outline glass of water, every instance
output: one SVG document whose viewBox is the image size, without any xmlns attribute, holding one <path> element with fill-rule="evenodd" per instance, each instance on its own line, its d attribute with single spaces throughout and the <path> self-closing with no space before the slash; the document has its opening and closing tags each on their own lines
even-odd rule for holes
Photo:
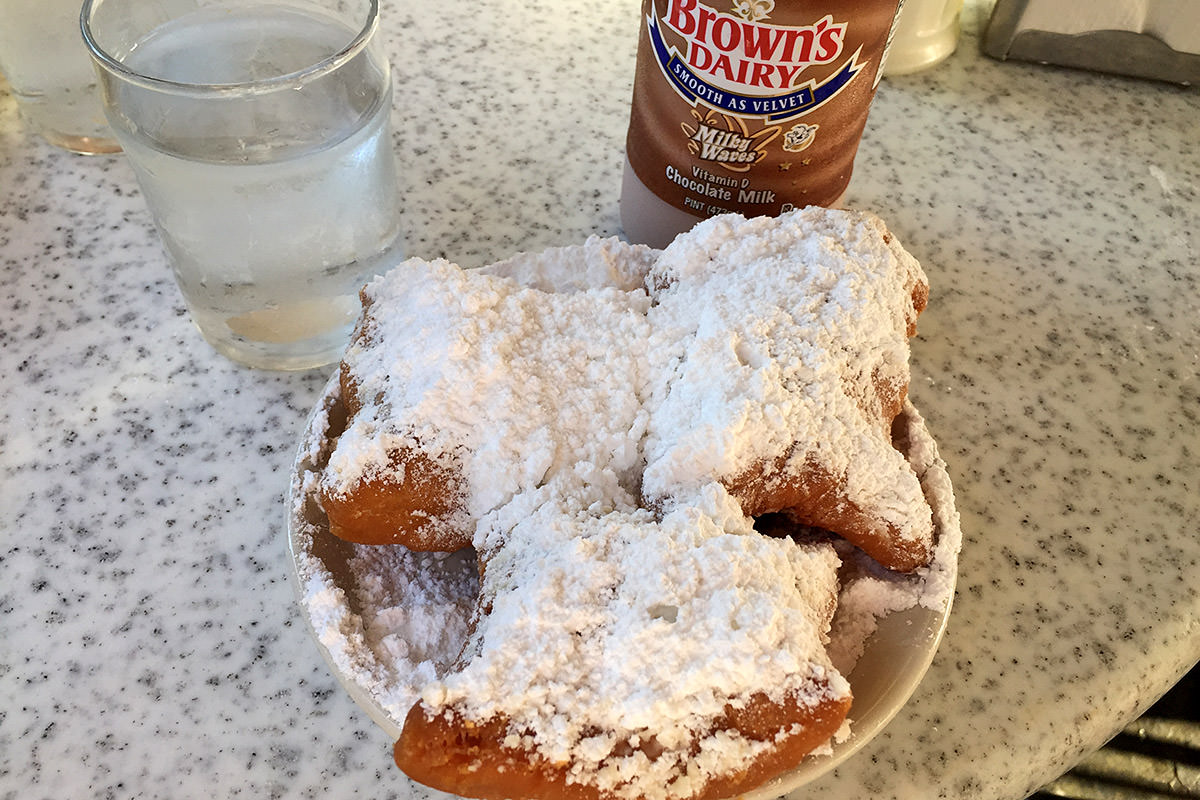
<svg viewBox="0 0 1200 800">
<path fill-rule="evenodd" d="M 307 369 L 339 359 L 359 310 L 358 291 L 369 278 L 398 260 L 400 245 L 400 199 L 390 128 L 392 88 L 389 63 L 376 44 L 378 0 L 85 0 L 82 11 L 83 36 L 98 70 L 106 115 L 135 172 L 162 239 L 187 306 L 202 335 L 220 352 L 239 363 L 267 369 Z"/>
<path fill-rule="evenodd" d="M 0 72 L 7 78 L 22 115 L 33 130 L 55 145 L 84 154 L 111 153 L 119 150 L 106 123 L 96 86 L 96 76 L 79 35 L 79 0 L 0 0 Z"/>
</svg>

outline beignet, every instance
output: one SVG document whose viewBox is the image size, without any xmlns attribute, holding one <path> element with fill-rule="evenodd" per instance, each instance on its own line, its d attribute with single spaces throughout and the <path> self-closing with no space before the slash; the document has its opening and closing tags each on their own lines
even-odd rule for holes
<svg viewBox="0 0 1200 800">
<path fill-rule="evenodd" d="M 659 252 L 604 238 L 468 272 L 444 261 L 408 260 L 363 289 L 364 314 L 341 365 L 341 386 L 349 417 L 321 477 L 319 496 L 333 533 L 351 541 L 450 551 L 473 544 L 481 566 L 481 587 L 470 636 L 452 673 L 426 688 L 395 746 L 396 761 L 410 776 L 437 788 L 475 797 L 577 798 L 581 800 L 713 800 L 747 791 L 793 765 L 842 727 L 851 702 L 849 686 L 824 653 L 837 591 L 838 556 L 829 536 L 844 538 L 890 570 L 911 571 L 929 562 L 934 542 L 931 514 L 915 472 L 893 444 L 891 427 L 908 394 L 908 341 L 929 294 L 921 267 L 871 214 L 812 208 L 769 219 L 713 218 Z M 547 291 L 537 277 L 547 262 L 578 261 L 579 281 L 565 290 Z M 819 531 L 812 537 L 763 535 L 753 524 L 763 514 Z"/>
</svg>

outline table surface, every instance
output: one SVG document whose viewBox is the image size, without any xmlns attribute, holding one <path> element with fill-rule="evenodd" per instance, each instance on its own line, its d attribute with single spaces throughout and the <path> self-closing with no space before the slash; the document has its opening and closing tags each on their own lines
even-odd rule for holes
<svg viewBox="0 0 1200 800">
<path fill-rule="evenodd" d="M 939 441 L 955 483 L 965 537 L 954 614 L 932 670 L 893 723 L 851 761 L 795 795 L 831 798 L 1021 798 L 1097 746 L 1154 700 L 1200 657 L 1200 325 L 1200 93 L 1195 89 L 989 59 L 978 52 L 988 3 L 968 2 L 960 48 L 944 65 L 881 84 L 845 204 L 878 212 L 924 265 L 934 288 L 914 346 L 912 395 Z M 307 632 L 292 596 L 283 504 L 296 437 L 330 370 L 274 374 L 236 367 L 207 348 L 188 320 L 132 174 L 121 156 L 81 157 L 55 150 L 26 131 L 5 88 L 0 94 L 0 566 L 0 797 L 424 797 L 390 763 L 390 743 L 336 684 Z M 458 8 L 422 2 L 385 5 L 383 37 L 396 69 L 395 148 L 405 181 L 408 252 L 474 266 L 511 254 L 618 232 L 617 203 L 637 25 L 637 0 L 587 4 L 533 0 Z"/>
</svg>

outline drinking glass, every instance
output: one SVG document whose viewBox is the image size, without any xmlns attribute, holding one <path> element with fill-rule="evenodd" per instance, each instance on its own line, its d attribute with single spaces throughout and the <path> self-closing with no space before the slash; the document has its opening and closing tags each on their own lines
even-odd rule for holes
<svg viewBox="0 0 1200 800">
<path fill-rule="evenodd" d="M 80 0 L 0 0 L 0 71 L 7 79 L 21 113 L 33 130 L 54 145 L 85 154 L 110 153 L 119 150 L 106 123 L 96 86 L 96 77 L 79 33 Z"/>
<path fill-rule="evenodd" d="M 358 290 L 373 275 L 395 262 L 400 245 L 400 202 L 390 126 L 392 88 L 389 65 L 375 38 L 379 17 L 378 0 L 210 0 L 86 0 L 82 10 L 82 33 L 97 67 L 106 114 L 134 170 L 160 234 L 190 314 L 204 337 L 220 352 L 241 364 L 268 369 L 307 369 L 339 359 L 359 310 Z"/>
<path fill-rule="evenodd" d="M 932 67 L 948 58 L 956 48 L 960 33 L 960 17 L 964 0 L 905 0 L 884 67 L 885 76 L 897 76 L 910 74 Z"/>
</svg>

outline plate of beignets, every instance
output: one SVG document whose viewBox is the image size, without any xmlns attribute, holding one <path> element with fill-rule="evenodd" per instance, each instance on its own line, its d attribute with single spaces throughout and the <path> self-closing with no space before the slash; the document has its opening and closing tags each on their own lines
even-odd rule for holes
<svg viewBox="0 0 1200 800">
<path fill-rule="evenodd" d="M 418 784 L 465 797 L 641 800 L 779 796 L 829 769 L 865 744 L 906 702 L 933 658 L 950 612 L 961 536 L 950 480 L 923 418 L 909 399 L 909 342 L 930 292 L 922 269 L 873 214 L 810 208 L 769 219 L 731 215 L 708 220 L 661 251 L 600 237 L 468 271 L 448 262 L 410 259 L 364 287 L 361 321 L 301 438 L 290 496 L 289 538 L 301 604 L 322 654 L 355 701 L 393 738 L 395 764 Z"/>
</svg>

